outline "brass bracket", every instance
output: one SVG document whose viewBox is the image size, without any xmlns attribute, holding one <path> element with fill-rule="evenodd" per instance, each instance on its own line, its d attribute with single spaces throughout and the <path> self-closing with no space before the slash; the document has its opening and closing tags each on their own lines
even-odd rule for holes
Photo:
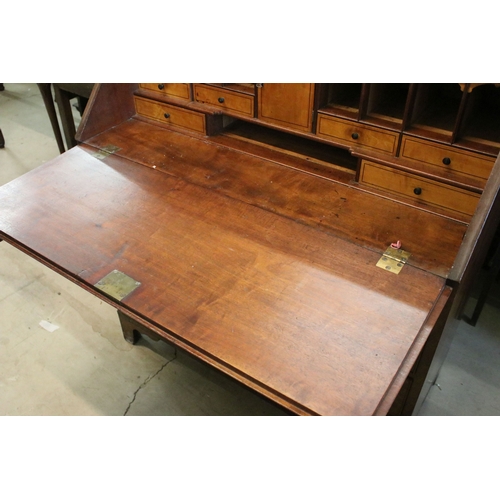
<svg viewBox="0 0 500 500">
<path fill-rule="evenodd" d="M 127 296 L 133 291 L 141 285 L 141 283 L 120 271 L 114 270 L 97 282 L 94 286 L 113 298 L 119 301 L 123 300 Z"/>
<path fill-rule="evenodd" d="M 408 260 L 411 254 L 403 250 L 389 246 L 383 254 L 377 263 L 376 266 L 391 272 L 395 274 L 399 274 L 399 273 Z"/>
<path fill-rule="evenodd" d="M 93 156 L 98 159 L 103 159 L 110 155 L 115 153 L 121 149 L 121 148 L 120 148 L 114 145 L 110 144 L 100 149 L 95 153 L 94 152 Z"/>
</svg>

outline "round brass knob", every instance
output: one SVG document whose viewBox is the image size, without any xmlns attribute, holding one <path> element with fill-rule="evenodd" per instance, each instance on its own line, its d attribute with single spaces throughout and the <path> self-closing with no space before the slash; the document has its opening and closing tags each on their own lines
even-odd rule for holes
<svg viewBox="0 0 500 500">
<path fill-rule="evenodd" d="M 219 103 L 224 103 L 225 101 L 225 99 L 223 97 L 219 97 L 218 100 Z"/>
<path fill-rule="evenodd" d="M 446 158 L 443 158 L 442 162 L 444 163 L 442 164 L 449 165 L 450 165 L 451 161 L 452 160 L 448 157 L 444 157 Z"/>
<path fill-rule="evenodd" d="M 158 88 L 159 90 L 163 90 L 164 88 L 164 84 L 162 83 L 160 84 L 158 84 Z"/>
<path fill-rule="evenodd" d="M 164 117 L 167 119 L 170 118 L 170 114 L 168 113 L 164 113 Z"/>
<path fill-rule="evenodd" d="M 415 195 L 420 195 L 422 193 L 422 189 L 420 187 L 416 187 L 413 191 Z"/>
<path fill-rule="evenodd" d="M 355 132 L 356 133 L 352 133 L 352 136 L 351 134 L 352 139 L 357 140 L 359 138 L 359 134 Z"/>
</svg>

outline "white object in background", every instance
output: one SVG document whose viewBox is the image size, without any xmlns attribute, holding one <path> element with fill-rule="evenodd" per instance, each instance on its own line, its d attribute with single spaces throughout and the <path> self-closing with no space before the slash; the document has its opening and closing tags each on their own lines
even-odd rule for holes
<svg viewBox="0 0 500 500">
<path fill-rule="evenodd" d="M 48 331 L 52 333 L 53 332 L 59 328 L 60 327 L 56 325 L 44 320 L 41 320 L 39 324 L 41 327 Z"/>
</svg>

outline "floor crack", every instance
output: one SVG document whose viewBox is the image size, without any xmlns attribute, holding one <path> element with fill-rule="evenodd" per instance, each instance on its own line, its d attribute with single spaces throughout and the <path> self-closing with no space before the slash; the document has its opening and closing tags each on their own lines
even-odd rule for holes
<svg viewBox="0 0 500 500">
<path fill-rule="evenodd" d="M 139 392 L 154 378 L 169 364 L 177 358 L 176 353 L 173 358 L 167 361 L 154 373 L 148 376 L 144 381 L 138 388 L 134 393 L 133 396 L 126 409 L 123 416 L 126 416 L 130 409 L 133 403 L 134 403 Z"/>
</svg>

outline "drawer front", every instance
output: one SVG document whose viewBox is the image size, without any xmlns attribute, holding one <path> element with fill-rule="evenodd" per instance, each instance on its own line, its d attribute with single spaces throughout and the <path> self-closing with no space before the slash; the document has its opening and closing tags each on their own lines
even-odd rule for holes
<svg viewBox="0 0 500 500">
<path fill-rule="evenodd" d="M 319 112 L 318 117 L 317 136 L 329 139 L 335 139 L 336 142 L 348 146 L 359 146 L 386 153 L 395 154 L 399 135 L 397 132 L 394 132 L 376 129 L 354 122 L 347 121 L 320 114 Z"/>
<path fill-rule="evenodd" d="M 153 119 L 166 124 L 191 130 L 206 134 L 205 118 L 204 114 L 162 103 L 160 103 L 136 96 L 135 99 L 136 112 L 142 116 Z"/>
<path fill-rule="evenodd" d="M 472 216 L 476 208 L 480 195 L 455 187 L 396 170 L 379 164 L 363 161 L 361 166 L 360 177 L 360 183 L 382 189 L 409 199 L 422 202 L 431 206 L 447 209 L 468 217 Z"/>
<path fill-rule="evenodd" d="M 189 100 L 190 96 L 189 91 L 189 84 L 185 83 L 158 83 L 149 84 L 151 83 L 143 84 L 139 84 L 139 86 L 142 89 L 153 91 L 161 94 L 183 99 Z"/>
<path fill-rule="evenodd" d="M 219 88 L 206 86 L 201 84 L 194 84 L 194 99 L 198 102 L 212 105 L 224 110 L 250 117 L 254 117 L 254 98 L 251 96 Z"/>
<path fill-rule="evenodd" d="M 422 162 L 439 168 L 443 170 L 443 175 L 447 172 L 453 172 L 463 174 L 477 179 L 486 180 L 490 174 L 494 163 L 494 159 L 485 157 L 477 154 L 459 151 L 455 148 L 440 145 L 423 140 L 406 136 L 404 136 L 402 143 L 400 157 Z"/>
</svg>

